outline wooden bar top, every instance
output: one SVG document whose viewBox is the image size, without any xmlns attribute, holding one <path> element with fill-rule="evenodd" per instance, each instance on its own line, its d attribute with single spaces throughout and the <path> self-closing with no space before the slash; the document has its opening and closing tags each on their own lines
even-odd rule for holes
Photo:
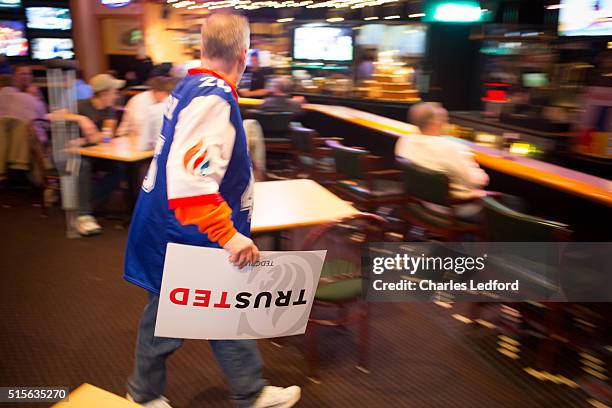
<svg viewBox="0 0 612 408">
<path fill-rule="evenodd" d="M 475 158 L 480 165 L 493 170 L 579 196 L 605 205 L 612 206 L 612 181 L 544 162 L 520 156 L 508 154 L 497 149 L 481 146 L 467 141 L 470 145 L 475 154 Z M 400 137 L 416 133 L 418 129 L 414 126 L 407 123 L 346 107 L 338 106 L 314 104 L 304 104 L 304 109 L 316 112 L 374 130 L 395 137 Z"/>
</svg>

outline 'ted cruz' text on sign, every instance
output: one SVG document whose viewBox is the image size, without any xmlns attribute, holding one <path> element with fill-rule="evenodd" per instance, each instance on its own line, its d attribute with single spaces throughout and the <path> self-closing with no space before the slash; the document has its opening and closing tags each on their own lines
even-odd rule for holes
<svg viewBox="0 0 612 408">
<path fill-rule="evenodd" d="M 244 309 L 251 307 L 256 309 L 261 308 L 268 308 L 272 306 L 281 307 L 303 305 L 307 303 L 305 296 L 305 288 L 296 293 L 293 290 L 270 292 L 265 291 L 254 294 L 249 292 L 240 292 L 230 298 L 228 291 L 214 292 L 210 290 L 183 288 L 176 288 L 170 291 L 169 296 L 170 301 L 174 304 L 184 306 L 223 308 L 227 309 L 231 308 Z"/>
</svg>

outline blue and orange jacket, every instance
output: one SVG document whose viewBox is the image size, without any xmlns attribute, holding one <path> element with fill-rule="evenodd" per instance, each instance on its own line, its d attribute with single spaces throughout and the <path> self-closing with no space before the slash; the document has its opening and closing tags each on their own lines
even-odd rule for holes
<svg viewBox="0 0 612 408">
<path fill-rule="evenodd" d="M 154 293 L 159 293 L 167 244 L 171 242 L 192 245 L 217 248 L 224 247 L 231 239 L 250 235 L 250 221 L 252 209 L 252 169 L 236 93 L 234 86 L 215 72 L 203 69 L 195 69 L 176 87 L 168 101 L 164 115 L 162 131 L 156 146 L 155 153 L 142 187 L 133 215 L 127 245 L 125 263 L 125 279 Z"/>
</svg>

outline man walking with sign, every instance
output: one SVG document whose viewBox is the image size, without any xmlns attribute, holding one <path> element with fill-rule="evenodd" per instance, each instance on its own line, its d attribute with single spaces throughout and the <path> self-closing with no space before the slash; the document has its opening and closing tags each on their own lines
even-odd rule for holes
<svg viewBox="0 0 612 408">
<path fill-rule="evenodd" d="M 149 298 L 140 322 L 136 348 L 135 370 L 128 381 L 128 398 L 151 408 L 166 408 L 171 407 L 162 395 L 166 385 L 166 358 L 182 345 L 182 339 L 154 337 L 155 325 L 167 243 L 173 243 L 226 249 L 231 262 L 240 268 L 259 259 L 259 251 L 249 237 L 252 206 L 252 170 L 235 87 L 240 80 L 245 68 L 250 33 L 247 18 L 230 14 L 216 14 L 207 18 L 202 28 L 202 68 L 190 70 L 188 75 L 174 90 L 165 109 L 162 132 L 156 146 L 155 155 L 143 184 L 133 217 L 126 250 L 125 279 L 148 290 Z M 287 408 L 292 406 L 300 399 L 300 388 L 296 386 L 285 388 L 267 386 L 261 375 L 262 364 L 255 340 L 210 340 L 213 352 L 229 383 L 234 403 L 238 407 L 267 408 Z M 217 273 L 202 266 L 202 273 Z"/>
</svg>

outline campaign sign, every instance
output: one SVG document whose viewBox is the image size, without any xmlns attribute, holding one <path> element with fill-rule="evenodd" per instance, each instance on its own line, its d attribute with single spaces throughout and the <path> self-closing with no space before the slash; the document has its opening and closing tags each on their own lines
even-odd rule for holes
<svg viewBox="0 0 612 408">
<path fill-rule="evenodd" d="M 260 260 L 255 264 L 238 269 L 228 262 L 229 253 L 223 250 L 169 243 L 167 249 L 156 324 L 155 336 L 196 339 L 256 339 L 304 334 L 326 253 L 322 251 L 261 252 Z"/>
</svg>

